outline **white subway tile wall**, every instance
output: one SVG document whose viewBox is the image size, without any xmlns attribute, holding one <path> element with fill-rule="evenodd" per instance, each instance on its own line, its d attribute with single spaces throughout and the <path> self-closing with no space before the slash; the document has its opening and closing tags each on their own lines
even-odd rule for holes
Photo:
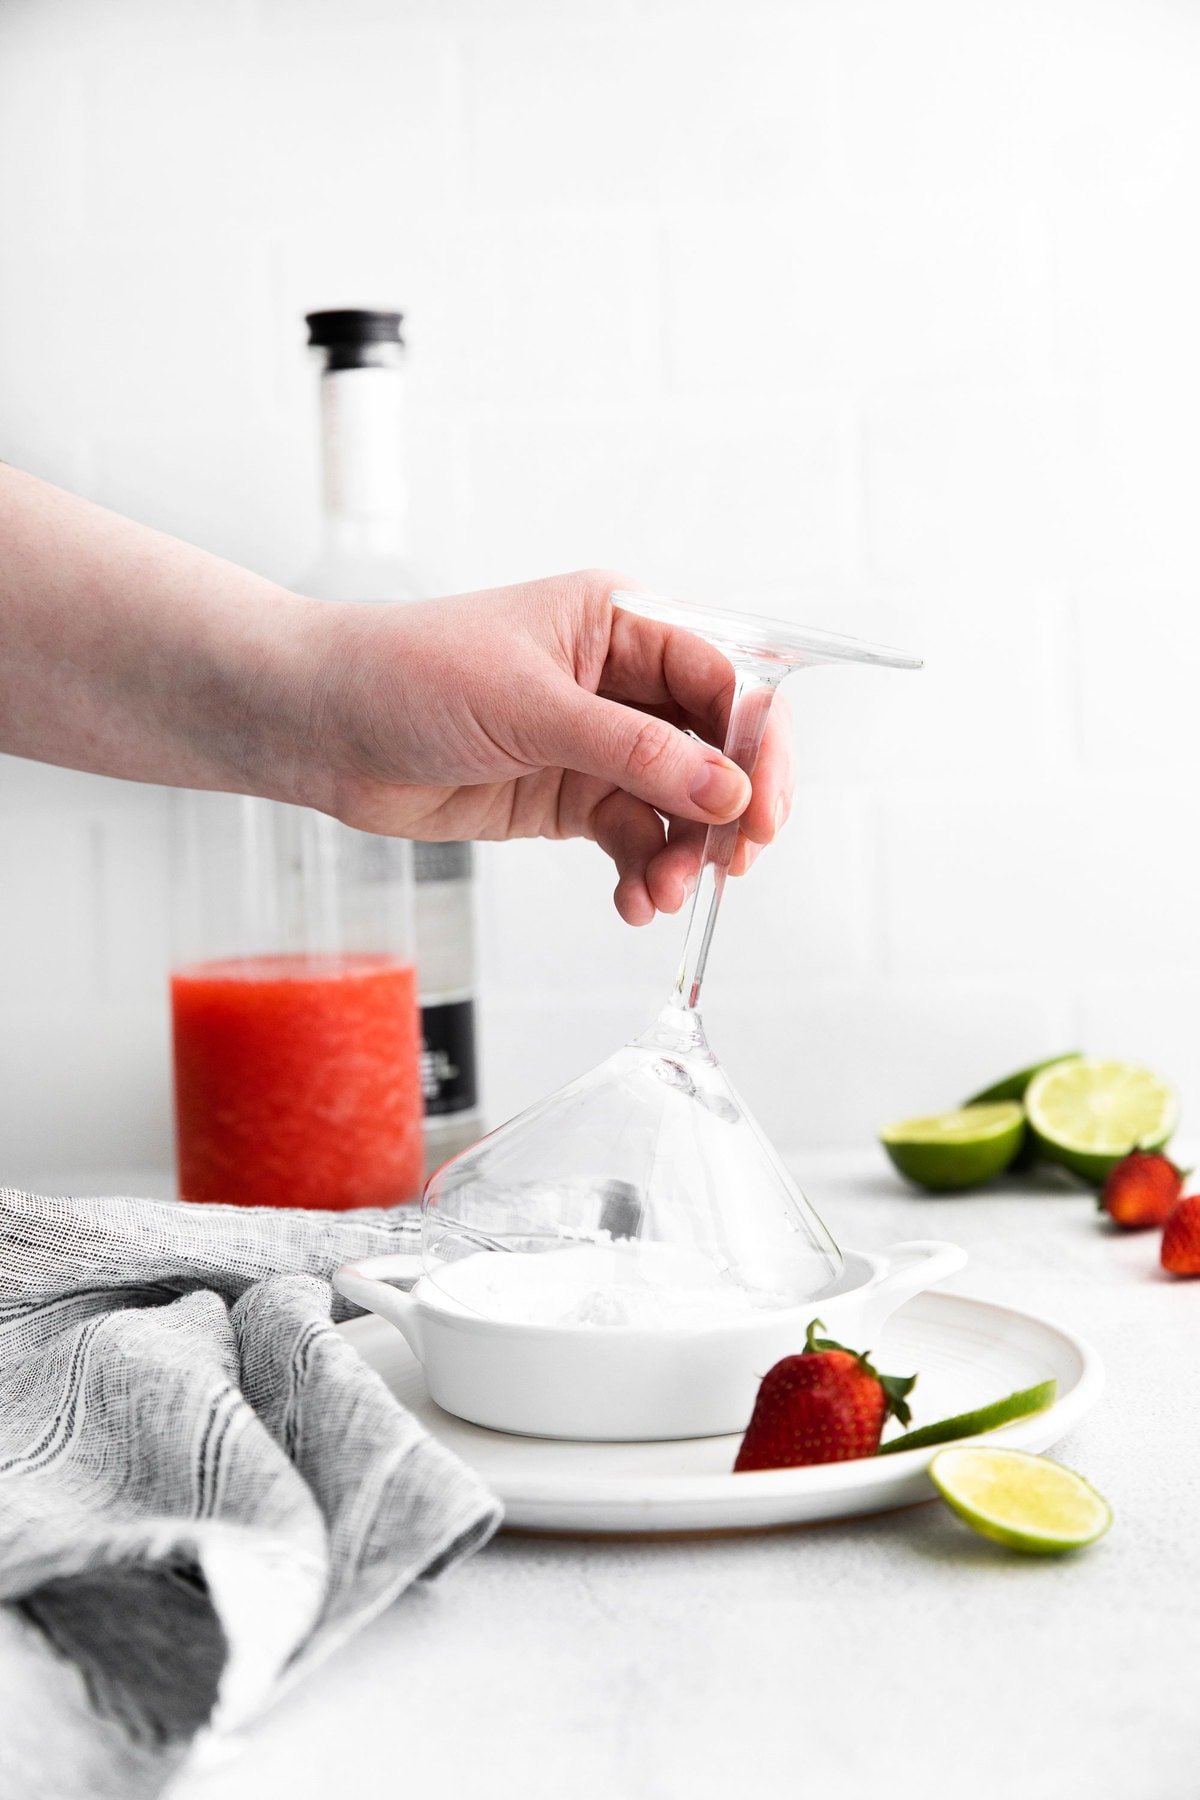
<svg viewBox="0 0 1200 1800">
<path fill-rule="evenodd" d="M 315 378 L 303 350 L 302 312 L 325 304 L 398 305 L 409 315 L 415 555 L 445 591 L 598 562 L 668 591 L 742 603 L 923 651 L 921 676 L 817 671 L 792 685 L 800 783 L 789 833 L 730 898 L 713 960 L 709 1016 L 717 1046 L 770 1133 L 792 1148 L 863 1141 L 884 1117 L 951 1102 L 1006 1067 L 1072 1044 L 1158 1062 L 1200 1109 L 1200 1043 L 1190 1025 L 1200 982 L 1191 702 L 1200 676 L 1200 234 L 1200 8 L 1178 0 L 486 0 L 56 0 L 5 0 L 0 23 L 0 456 L 286 581 L 307 564 L 317 544 Z M 0 758 L 0 1180 L 71 1165 L 168 1160 L 166 795 Z M 610 911 L 610 873 L 593 847 L 519 844 L 482 854 L 485 1100 L 495 1120 L 592 1062 L 650 1015 L 674 968 L 679 922 L 631 934 Z"/>
</svg>

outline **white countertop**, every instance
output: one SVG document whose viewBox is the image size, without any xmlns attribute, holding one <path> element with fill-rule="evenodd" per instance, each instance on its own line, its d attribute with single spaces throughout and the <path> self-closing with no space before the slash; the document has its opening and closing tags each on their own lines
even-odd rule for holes
<svg viewBox="0 0 1200 1800">
<path fill-rule="evenodd" d="M 448 1577 L 409 1593 L 244 1736 L 236 1756 L 173 1786 L 175 1800 L 320 1800 L 358 1784 L 475 1800 L 725 1800 L 740 1791 L 767 1800 L 813 1791 L 834 1800 L 968 1793 L 979 1800 L 1194 1800 L 1200 1788 L 1195 1689 L 1200 1647 L 1200 1282 L 1171 1282 L 1157 1271 L 1157 1234 L 1115 1234 L 1102 1225 L 1087 1195 L 1013 1190 L 930 1200 L 907 1194 L 874 1157 L 807 1157 L 794 1163 L 805 1187 L 839 1239 L 868 1248 L 908 1236 L 948 1236 L 972 1253 L 958 1290 L 1049 1314 L 1093 1340 L 1107 1365 L 1108 1388 L 1095 1413 L 1052 1453 L 1090 1478 L 1112 1502 L 1117 1521 L 1105 1541 L 1070 1559 L 1017 1558 L 974 1536 L 936 1502 L 897 1513 L 756 1537 L 646 1542 L 543 1540 L 503 1535 Z"/>
</svg>

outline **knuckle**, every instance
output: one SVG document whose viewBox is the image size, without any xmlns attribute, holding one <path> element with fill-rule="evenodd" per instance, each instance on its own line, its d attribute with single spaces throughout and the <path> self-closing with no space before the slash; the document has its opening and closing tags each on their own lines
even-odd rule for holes
<svg viewBox="0 0 1200 1800">
<path fill-rule="evenodd" d="M 579 571 L 570 579 L 586 612 L 598 619 L 611 620 L 611 595 L 617 591 L 636 591 L 640 584 L 629 575 L 611 568 L 594 567 Z"/>
<path fill-rule="evenodd" d="M 620 570 L 593 567 L 581 572 L 580 578 L 588 594 L 599 600 L 606 600 L 614 589 L 632 588 L 638 585 L 630 576 Z"/>
<path fill-rule="evenodd" d="M 647 718 L 639 726 L 626 751 L 626 768 L 631 778 L 640 781 L 660 773 L 672 763 L 674 750 L 670 728 L 657 719 Z"/>
</svg>

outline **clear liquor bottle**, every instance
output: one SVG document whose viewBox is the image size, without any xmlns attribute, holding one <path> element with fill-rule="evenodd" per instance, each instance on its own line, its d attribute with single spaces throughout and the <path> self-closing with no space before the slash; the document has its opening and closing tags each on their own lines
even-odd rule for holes
<svg viewBox="0 0 1200 1800">
<path fill-rule="evenodd" d="M 310 343 L 321 355 L 320 399 L 324 529 L 319 559 L 296 583 L 303 593 L 333 600 L 404 602 L 428 596 L 432 588 L 415 573 L 409 559 L 402 318 L 398 312 L 351 309 L 306 314 Z M 472 845 L 455 843 L 414 845 L 416 951 L 420 992 L 427 1173 L 476 1140 L 482 1131 L 477 1085 L 475 1030 L 475 956 Z"/>
</svg>

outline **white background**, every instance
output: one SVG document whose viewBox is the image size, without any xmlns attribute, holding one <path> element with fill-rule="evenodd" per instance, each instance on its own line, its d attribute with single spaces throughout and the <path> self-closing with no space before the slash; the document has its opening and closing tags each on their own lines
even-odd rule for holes
<svg viewBox="0 0 1200 1800">
<path fill-rule="evenodd" d="M 1200 656 L 1200 9 L 1182 0 L 692 0 L 103 0 L 5 0 L 0 10 L 0 457 L 287 581 L 316 551 L 315 373 L 303 350 L 302 312 L 323 305 L 399 305 L 409 317 L 416 553 L 447 590 L 599 562 L 681 595 L 723 597 L 922 651 L 921 676 L 819 670 L 792 683 L 802 778 L 790 832 L 730 900 L 712 964 L 709 1020 L 717 1046 L 770 1133 L 791 1147 L 863 1142 L 884 1117 L 944 1105 L 1009 1066 L 1070 1045 L 1150 1059 L 1200 1105 L 1200 894 L 1191 703 Z M 74 1163 L 166 1161 L 169 1152 L 164 795 L 0 759 L 0 1175 L 19 1180 Z M 678 923 L 633 935 L 610 914 L 608 869 L 591 846 L 512 845 L 487 853 L 482 892 L 487 1106 L 498 1118 L 597 1058 L 649 1017 L 672 971 Z"/>
</svg>

